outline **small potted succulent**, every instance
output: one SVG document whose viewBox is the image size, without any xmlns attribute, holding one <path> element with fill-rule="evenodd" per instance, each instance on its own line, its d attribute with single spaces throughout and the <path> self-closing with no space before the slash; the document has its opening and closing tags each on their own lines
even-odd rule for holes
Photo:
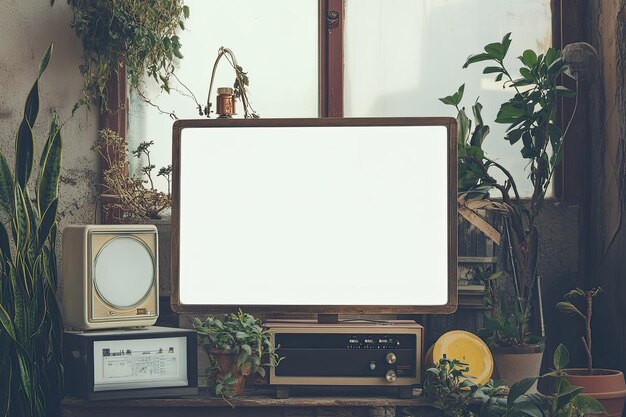
<svg viewBox="0 0 626 417">
<path fill-rule="evenodd" d="M 213 393 L 226 399 L 239 395 L 244 391 L 246 377 L 255 375 L 261 378 L 265 377 L 267 367 L 277 366 L 281 359 L 277 355 L 271 342 L 269 333 L 256 318 L 249 314 L 240 311 L 226 315 L 223 320 L 210 316 L 203 321 L 197 318 L 193 318 L 193 325 L 209 357 L 208 380 L 208 386 Z"/>
<path fill-rule="evenodd" d="M 602 292 L 601 286 L 588 290 L 576 288 L 565 294 L 565 300 L 558 303 L 556 308 L 560 311 L 578 318 L 585 328 L 585 334 L 581 337 L 587 359 L 587 368 L 565 369 L 568 381 L 573 385 L 582 387 L 583 392 L 599 400 L 605 407 L 609 416 L 621 416 L 623 411 L 626 398 L 626 386 L 623 373 L 617 370 L 593 368 L 592 343 L 592 331 L 591 322 L 593 306 L 593 299 Z M 582 311 L 574 302 L 578 299 L 583 299 L 583 307 Z"/>
</svg>

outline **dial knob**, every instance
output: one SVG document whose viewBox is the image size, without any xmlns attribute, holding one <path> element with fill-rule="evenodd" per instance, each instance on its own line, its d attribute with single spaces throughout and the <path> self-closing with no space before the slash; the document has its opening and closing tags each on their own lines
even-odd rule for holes
<svg viewBox="0 0 626 417">
<path fill-rule="evenodd" d="M 396 372 L 393 370 L 388 370 L 385 375 L 385 380 L 386 378 L 387 382 L 392 383 L 396 381 L 397 377 Z"/>
<path fill-rule="evenodd" d="M 376 369 L 376 365 L 375 361 L 371 361 L 369 364 L 369 369 L 373 371 L 374 370 Z"/>
<path fill-rule="evenodd" d="M 397 360 L 397 359 L 396 355 L 392 352 L 391 352 L 386 355 L 386 360 L 388 364 L 395 364 Z"/>
</svg>

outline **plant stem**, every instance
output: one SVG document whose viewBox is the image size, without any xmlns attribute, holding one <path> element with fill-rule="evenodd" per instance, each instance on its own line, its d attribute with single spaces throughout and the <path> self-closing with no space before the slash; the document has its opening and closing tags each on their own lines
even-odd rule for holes
<svg viewBox="0 0 626 417">
<path fill-rule="evenodd" d="M 587 356 L 588 370 L 591 374 L 593 368 L 592 347 L 591 321 L 592 315 L 593 293 L 592 291 L 585 291 L 586 304 L 587 308 L 586 315 L 586 335 L 583 341 L 584 341 Z"/>
</svg>

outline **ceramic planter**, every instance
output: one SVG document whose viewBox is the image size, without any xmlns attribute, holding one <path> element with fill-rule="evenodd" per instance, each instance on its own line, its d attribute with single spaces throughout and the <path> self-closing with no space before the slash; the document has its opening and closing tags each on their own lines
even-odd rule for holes
<svg viewBox="0 0 626 417">
<path fill-rule="evenodd" d="M 594 374 L 590 375 L 587 369 L 574 368 L 576 369 L 567 369 L 564 371 L 568 374 L 567 379 L 572 385 L 578 386 L 583 388 L 582 393 L 589 395 L 602 403 L 606 410 L 609 417 L 621 417 L 624 409 L 624 405 L 626 398 L 626 385 L 623 373 L 617 370 L 593 369 Z"/>
<path fill-rule="evenodd" d="M 509 386 L 523 379 L 533 377 L 540 375 L 540 371 L 543 355 L 543 348 L 540 346 L 524 346 L 526 347 L 504 348 L 493 348 L 492 352 L 498 379 L 505 380 Z M 537 393 L 537 384 L 535 383 L 528 392 L 533 393 Z"/>
<path fill-rule="evenodd" d="M 215 365 L 217 365 L 221 370 L 223 374 L 229 373 L 230 372 L 233 377 L 237 378 L 237 383 L 232 388 L 234 395 L 239 395 L 243 393 L 245 386 L 245 375 L 241 374 L 237 367 L 237 355 L 230 350 L 224 350 L 210 349 L 208 345 L 205 345 L 205 350 L 209 356 L 213 359 Z"/>
</svg>

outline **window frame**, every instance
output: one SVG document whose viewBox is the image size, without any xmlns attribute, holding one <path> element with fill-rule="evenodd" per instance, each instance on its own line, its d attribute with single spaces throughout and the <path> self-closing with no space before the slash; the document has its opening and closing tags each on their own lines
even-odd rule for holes
<svg viewBox="0 0 626 417">
<path fill-rule="evenodd" d="M 345 0 L 318 0 L 319 72 L 319 117 L 343 117 L 344 86 L 343 35 L 345 16 Z M 564 145 L 564 156 L 554 175 L 554 190 L 556 199 L 572 203 L 586 203 L 589 193 L 588 169 L 589 165 L 589 146 L 586 142 L 588 137 L 587 106 L 582 99 L 578 101 L 578 109 Z M 552 20 L 552 44 L 559 49 L 570 43 L 584 40 L 586 35 L 584 28 L 584 0 L 572 0 L 564 7 L 563 0 L 551 0 Z M 128 135 L 128 106 L 129 98 L 124 64 L 120 62 L 117 70 L 109 80 L 107 88 L 107 95 L 109 99 L 109 108 L 120 109 L 112 113 L 106 112 L 101 114 L 100 122 L 102 127 L 114 130 L 126 141 Z M 557 116 L 560 122 L 569 121 L 573 110 L 573 101 L 561 101 Z M 100 202 L 101 223 L 109 223 L 112 219 L 107 217 L 102 209 L 103 203 L 115 197 L 101 195 Z M 101 179 L 104 173 L 109 167 L 101 157 L 99 174 Z M 127 161 L 128 155 L 114 155 L 114 161 Z M 564 84 L 571 88 L 576 86 L 571 79 L 563 79 Z M 580 85 L 583 95 L 585 85 Z M 334 11 L 336 15 L 330 13 Z"/>
</svg>

